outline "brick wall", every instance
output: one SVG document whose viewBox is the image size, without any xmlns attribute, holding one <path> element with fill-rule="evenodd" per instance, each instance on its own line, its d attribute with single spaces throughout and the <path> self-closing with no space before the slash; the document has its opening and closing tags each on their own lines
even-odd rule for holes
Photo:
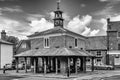
<svg viewBox="0 0 120 80">
<path fill-rule="evenodd" d="M 60 36 L 50 37 L 50 48 L 54 48 L 59 47 L 60 48 L 61 47 L 65 47 L 65 36 L 63 35 L 64 36 Z"/>
<path fill-rule="evenodd" d="M 44 48 L 43 42 L 44 44 L 44 39 L 42 38 L 35 38 L 37 39 L 32 39 L 31 42 L 31 49 L 40 48 Z"/>
<path fill-rule="evenodd" d="M 71 45 L 71 48 L 75 48 L 75 37 L 70 36 L 66 35 L 61 35 L 63 36 L 56 36 L 52 37 L 54 36 L 50 37 L 49 36 L 50 46 L 49 48 L 57 48 L 64 47 L 67 46 L 65 47 L 70 48 Z M 32 49 L 39 48 L 44 48 L 44 38 L 38 38 L 36 39 L 32 39 L 31 42 L 31 47 Z M 85 40 L 78 38 L 78 47 L 77 48 L 81 49 L 81 48 L 85 49 L 86 46 L 85 41 Z"/>
<path fill-rule="evenodd" d="M 97 64 L 97 59 L 100 58 L 98 59 L 101 59 L 101 62 L 104 64 L 106 64 L 106 57 L 107 51 L 103 50 L 94 50 L 95 51 L 91 50 L 93 51 L 88 51 L 91 53 L 97 56 L 98 58 L 94 58 L 96 59 L 95 60 L 95 64 Z M 98 57 L 97 55 L 97 52 L 97 51 L 101 51 L 101 56 L 100 56 Z"/>
<path fill-rule="evenodd" d="M 108 47 L 109 45 L 109 50 L 118 50 L 118 45 L 117 40 L 118 42 L 117 37 L 117 32 L 112 31 L 114 32 L 111 31 L 107 33 L 109 34 L 107 35 L 109 38 L 109 42 L 108 40 L 109 44 Z"/>
<path fill-rule="evenodd" d="M 70 46 L 73 48 L 75 48 L 75 37 L 67 36 L 66 37 L 66 47 L 69 48 L 70 48 Z M 82 48 L 85 49 L 86 47 L 86 42 L 85 44 L 86 41 L 82 39 L 78 38 L 78 39 L 77 43 L 78 41 L 78 47 L 76 48 L 80 49 Z"/>
<path fill-rule="evenodd" d="M 49 37 L 50 44 L 49 42 L 50 48 L 53 48 L 60 47 L 58 48 L 63 47 L 65 46 L 65 37 L 63 36 L 56 36 L 52 37 Z M 35 39 L 32 39 L 31 42 L 31 47 L 32 49 L 39 48 L 44 48 L 44 38 L 39 38 Z"/>
</svg>

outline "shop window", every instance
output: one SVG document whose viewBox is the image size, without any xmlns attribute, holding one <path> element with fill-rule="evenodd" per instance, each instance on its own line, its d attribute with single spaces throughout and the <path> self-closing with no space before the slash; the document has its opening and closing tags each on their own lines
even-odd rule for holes
<svg viewBox="0 0 120 80">
<path fill-rule="evenodd" d="M 98 57 L 102 56 L 101 51 L 97 51 L 97 55 Z"/>
<path fill-rule="evenodd" d="M 97 62 L 101 62 L 101 59 L 97 59 Z"/>
</svg>

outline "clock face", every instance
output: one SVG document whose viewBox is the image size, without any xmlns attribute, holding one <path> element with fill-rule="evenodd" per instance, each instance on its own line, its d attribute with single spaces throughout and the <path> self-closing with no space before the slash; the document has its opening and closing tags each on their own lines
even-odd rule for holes
<svg viewBox="0 0 120 80">
<path fill-rule="evenodd" d="M 55 21 L 55 25 L 59 25 L 59 21 Z"/>
</svg>

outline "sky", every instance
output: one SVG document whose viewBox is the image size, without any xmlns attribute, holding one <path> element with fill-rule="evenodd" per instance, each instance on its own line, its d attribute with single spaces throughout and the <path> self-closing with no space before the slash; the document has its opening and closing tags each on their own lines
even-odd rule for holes
<svg viewBox="0 0 120 80">
<path fill-rule="evenodd" d="M 26 35 L 27 36 L 34 33 L 35 32 L 40 32 L 45 30 L 50 29 L 54 27 L 53 23 L 54 13 L 53 11 L 57 10 L 57 1 L 59 0 L 0 0 L 0 33 L 2 30 L 6 30 L 7 34 L 11 36 L 15 36 L 19 38 L 20 39 L 27 39 Z M 60 11 L 61 9 L 64 13 L 63 14 L 63 18 L 65 19 L 64 24 L 64 28 L 85 36 L 105 36 L 106 34 L 107 27 L 107 23 L 106 19 L 109 18 L 110 18 L 111 21 L 120 21 L 120 0 L 61 0 L 60 3 Z"/>
</svg>

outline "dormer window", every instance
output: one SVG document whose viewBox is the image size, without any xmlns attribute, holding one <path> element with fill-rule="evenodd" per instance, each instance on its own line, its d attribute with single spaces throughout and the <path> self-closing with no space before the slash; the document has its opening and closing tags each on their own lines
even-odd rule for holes
<svg viewBox="0 0 120 80">
<path fill-rule="evenodd" d="M 75 38 L 75 48 L 79 47 L 78 46 L 78 40 L 79 39 Z"/>
<path fill-rule="evenodd" d="M 44 38 L 44 46 L 45 48 L 49 48 L 49 38 Z"/>
<path fill-rule="evenodd" d="M 23 45 L 22 43 L 22 48 L 26 48 L 26 43 L 24 43 Z"/>
</svg>

